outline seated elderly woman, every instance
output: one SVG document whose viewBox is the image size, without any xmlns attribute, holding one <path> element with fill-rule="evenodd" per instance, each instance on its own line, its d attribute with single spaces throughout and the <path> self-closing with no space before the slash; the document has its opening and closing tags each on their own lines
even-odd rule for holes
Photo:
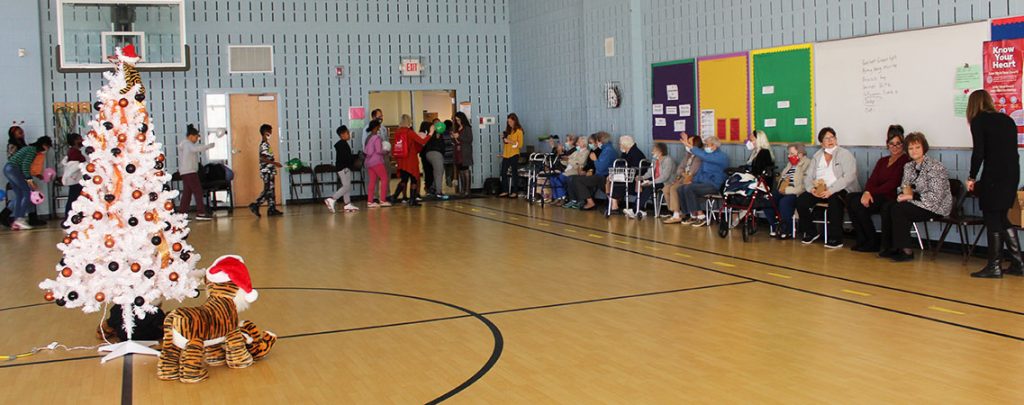
<svg viewBox="0 0 1024 405">
<path fill-rule="evenodd" d="M 860 252 L 878 252 L 880 247 L 880 241 L 871 217 L 875 214 L 880 214 L 885 207 L 896 200 L 897 192 L 902 183 L 904 167 L 910 160 L 907 156 L 904 140 L 904 128 L 899 125 L 890 125 L 887 132 L 886 141 L 887 147 L 890 154 L 879 159 L 876 163 L 865 185 L 863 193 L 851 193 L 847 199 L 847 207 L 850 219 L 856 235 L 856 244 L 852 250 Z"/>
<path fill-rule="evenodd" d="M 568 139 L 573 142 L 566 142 L 566 152 L 567 156 L 564 161 L 559 160 L 563 166 L 561 173 L 556 177 L 552 178 L 552 187 L 555 191 L 555 199 L 552 203 L 557 206 L 561 206 L 569 202 L 568 195 L 572 186 L 571 177 L 586 173 L 583 170 L 588 160 L 590 152 L 588 145 L 587 137 L 568 135 Z M 560 187 L 564 191 L 560 196 L 558 191 Z"/>
<path fill-rule="evenodd" d="M 905 138 L 907 149 L 911 161 L 904 166 L 901 191 L 896 198 L 896 202 L 886 205 L 882 212 L 881 257 L 887 257 L 898 262 L 912 260 L 910 231 L 913 223 L 941 217 L 949 214 L 952 207 L 952 200 L 947 169 L 939 161 L 926 156 L 929 149 L 928 143 L 924 135 L 914 131 Z"/>
<path fill-rule="evenodd" d="M 838 248 L 843 246 L 842 237 L 842 227 L 845 214 L 845 202 L 847 194 L 860 191 L 855 158 L 851 152 L 839 146 L 836 133 L 831 127 L 825 127 L 819 131 L 818 140 L 822 147 L 814 156 L 804 175 L 804 186 L 806 191 L 797 198 L 800 230 L 804 234 L 802 243 L 809 244 L 820 238 L 812 213 L 818 203 L 827 203 L 828 222 L 826 233 L 830 239 L 825 241 L 826 248 Z"/>
<path fill-rule="evenodd" d="M 646 157 L 636 144 L 634 138 L 628 135 L 624 135 L 619 138 L 619 150 L 621 153 L 619 159 L 625 159 L 627 167 L 634 168 L 638 168 L 640 164 Z M 607 179 L 605 186 L 605 192 L 609 197 L 609 202 L 612 211 L 619 211 L 619 199 L 627 198 L 626 193 L 628 188 L 626 184 L 617 183 L 613 189 L 610 179 Z"/>
<path fill-rule="evenodd" d="M 634 219 L 638 217 L 642 219 L 646 214 L 645 207 L 650 200 L 654 192 L 663 188 L 665 184 L 671 183 L 674 176 L 675 164 L 668 152 L 667 146 L 663 143 L 656 143 L 652 149 L 653 167 L 642 175 L 640 184 L 641 188 L 641 192 L 635 209 L 627 209 L 623 211 L 627 217 Z M 656 200 L 654 204 L 659 204 Z"/>
<path fill-rule="evenodd" d="M 709 221 L 704 210 L 706 201 L 705 196 L 719 192 L 726 178 L 725 170 L 729 165 L 729 158 L 720 148 L 721 142 L 716 136 L 710 136 L 703 139 L 704 148 L 699 149 L 693 147 L 693 141 L 684 133 L 681 137 L 684 141 L 687 151 L 695 155 L 701 162 L 699 171 L 695 175 L 691 184 L 678 187 L 677 194 L 679 200 L 680 212 L 673 212 L 673 217 L 666 223 L 675 223 L 682 222 L 682 214 L 690 216 L 687 222 L 696 227 L 707 225 Z"/>
<path fill-rule="evenodd" d="M 590 158 L 594 163 L 593 174 L 582 173 L 571 178 L 570 182 L 572 186 L 569 190 L 569 201 L 564 207 L 592 210 L 597 206 L 594 200 L 594 194 L 600 186 L 605 184 L 611 166 L 618 155 L 611 142 L 611 135 L 606 132 L 599 132 L 594 139 L 600 144 L 600 152 L 590 152 Z"/>
<path fill-rule="evenodd" d="M 792 224 L 797 198 L 805 192 L 804 183 L 804 177 L 810 161 L 806 155 L 806 149 L 802 143 L 793 143 L 787 146 L 788 158 L 787 165 L 780 175 L 777 185 L 772 191 L 775 203 L 778 208 L 779 222 L 776 222 L 775 208 L 771 207 L 765 210 L 765 214 L 771 227 L 770 236 L 776 236 L 780 239 L 789 239 L 793 233 Z"/>
<path fill-rule="evenodd" d="M 701 161 L 691 152 L 686 152 L 684 157 L 678 166 L 675 180 L 667 184 L 664 189 L 664 195 L 669 211 L 662 217 L 669 217 L 662 222 L 668 224 L 679 223 L 683 221 L 681 217 L 680 199 L 678 195 L 678 189 L 683 186 L 691 184 L 701 165 Z M 688 141 L 692 142 L 693 148 L 699 149 L 703 149 L 703 142 L 698 135 L 685 135 L 680 139 L 684 144 Z"/>
</svg>

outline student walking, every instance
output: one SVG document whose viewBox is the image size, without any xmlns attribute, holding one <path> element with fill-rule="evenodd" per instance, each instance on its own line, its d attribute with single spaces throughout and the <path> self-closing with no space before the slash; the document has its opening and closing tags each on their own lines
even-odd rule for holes
<svg viewBox="0 0 1024 405">
<path fill-rule="evenodd" d="M 264 202 L 268 204 L 267 216 L 279 216 L 284 214 L 276 208 L 275 183 L 278 168 L 282 167 L 281 163 L 274 160 L 274 155 L 269 143 L 269 139 L 273 129 L 271 125 L 265 123 L 260 127 L 261 141 L 259 149 L 260 175 L 263 182 L 263 190 L 255 202 L 251 203 L 249 206 L 250 211 L 259 218 L 261 216 L 259 208 Z"/>
<path fill-rule="evenodd" d="M 342 209 L 346 212 L 353 212 L 358 211 L 358 207 L 354 206 L 351 202 L 352 180 L 352 174 L 355 158 L 352 152 L 349 142 L 351 138 L 351 134 L 348 128 L 344 125 L 337 128 L 336 133 L 339 139 L 334 145 L 336 157 L 335 164 L 341 187 L 333 193 L 331 197 L 326 198 L 324 202 L 327 207 L 332 213 L 336 212 L 336 204 L 338 199 L 342 199 L 345 205 Z"/>
<path fill-rule="evenodd" d="M 389 152 L 385 145 L 382 135 L 384 133 L 381 121 L 377 120 L 371 122 L 368 129 L 369 136 L 364 147 L 365 159 L 364 165 L 367 170 L 369 178 L 368 195 L 368 208 L 390 207 L 387 197 L 388 193 L 388 175 L 385 160 Z M 379 200 L 373 199 L 376 194 L 379 189 Z"/>
</svg>

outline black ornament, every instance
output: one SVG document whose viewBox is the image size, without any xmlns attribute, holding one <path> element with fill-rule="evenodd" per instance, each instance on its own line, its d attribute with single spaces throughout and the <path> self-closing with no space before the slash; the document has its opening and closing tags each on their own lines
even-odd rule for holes
<svg viewBox="0 0 1024 405">
<path fill-rule="evenodd" d="M 84 173 L 83 178 L 85 181 L 89 181 L 91 178 L 91 176 L 87 174 L 85 174 Z"/>
<path fill-rule="evenodd" d="M 139 129 L 139 132 L 145 134 L 147 131 L 148 133 L 148 125 L 144 123 Z"/>
<path fill-rule="evenodd" d="M 113 129 L 114 125 L 113 123 L 109 122 L 104 122 L 103 125 L 106 130 L 110 130 Z"/>
<path fill-rule="evenodd" d="M 113 148 L 111 151 L 111 153 L 115 156 L 116 156 L 120 155 L 122 151 L 118 148 Z"/>
<path fill-rule="evenodd" d="M 95 272 L 96 268 L 97 267 L 93 264 L 88 264 L 85 268 L 86 273 L 91 274 L 92 274 Z"/>
<path fill-rule="evenodd" d="M 130 174 L 132 174 L 136 171 L 136 167 L 132 164 L 130 164 L 125 167 L 125 171 Z"/>
<path fill-rule="evenodd" d="M 57 299 L 55 302 L 57 305 L 62 307 L 66 305 L 66 301 L 63 299 Z"/>
<path fill-rule="evenodd" d="M 112 194 L 107 194 L 104 196 L 104 200 L 107 202 L 112 202 L 115 200 L 115 196 Z"/>
<path fill-rule="evenodd" d="M 151 202 L 155 202 L 159 197 L 158 193 L 154 192 L 150 192 L 148 195 Z"/>
<path fill-rule="evenodd" d="M 162 241 L 162 240 L 159 236 L 155 236 L 151 239 L 151 243 L 154 245 L 159 245 Z"/>
<path fill-rule="evenodd" d="M 93 104 L 95 110 L 100 111 L 102 107 L 102 102 L 98 101 Z"/>
<path fill-rule="evenodd" d="M 73 291 L 74 292 L 70 292 L 67 297 L 69 301 L 73 301 L 77 299 L 78 297 L 78 293 Z"/>
<path fill-rule="evenodd" d="M 155 272 L 152 270 L 146 270 L 144 273 L 145 277 L 150 278 L 154 277 L 155 276 Z"/>
<path fill-rule="evenodd" d="M 134 300 L 134 305 L 137 306 L 143 306 L 145 303 L 145 301 L 143 297 L 136 297 Z"/>
<path fill-rule="evenodd" d="M 154 168 L 157 170 L 162 170 L 164 166 L 163 162 L 159 162 L 159 161 L 155 163 Z"/>
<path fill-rule="evenodd" d="M 66 263 L 64 258 L 62 258 L 59 263 L 62 266 L 66 266 Z"/>
<path fill-rule="evenodd" d="M 137 218 L 133 217 L 129 218 L 128 222 L 130 226 L 137 226 L 139 222 Z"/>
<path fill-rule="evenodd" d="M 71 218 L 72 223 L 78 225 L 76 224 L 80 224 L 83 218 L 83 217 L 79 215 L 76 215 Z"/>
<path fill-rule="evenodd" d="M 165 231 L 169 231 L 172 227 L 170 223 L 171 222 L 165 221 L 165 225 L 164 229 Z"/>
<path fill-rule="evenodd" d="M 145 94 L 139 93 L 140 94 L 136 94 L 134 98 L 135 98 L 136 101 L 140 102 L 144 101 L 146 97 Z"/>
<path fill-rule="evenodd" d="M 171 191 L 171 186 L 169 184 L 165 184 L 163 187 L 163 191 Z"/>
<path fill-rule="evenodd" d="M 183 252 L 181 255 L 181 259 L 184 261 L 188 261 L 190 257 L 190 254 L 187 252 Z"/>
<path fill-rule="evenodd" d="M 108 269 L 113 272 L 117 271 L 119 268 L 119 264 L 115 262 L 111 262 L 108 266 Z"/>
<path fill-rule="evenodd" d="M 95 152 L 95 148 L 91 146 L 87 146 L 85 149 L 86 154 L 91 154 Z"/>
</svg>

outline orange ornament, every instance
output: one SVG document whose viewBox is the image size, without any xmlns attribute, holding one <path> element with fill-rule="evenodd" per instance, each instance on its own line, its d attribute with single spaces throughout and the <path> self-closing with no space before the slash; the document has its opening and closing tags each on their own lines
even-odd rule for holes
<svg viewBox="0 0 1024 405">
<path fill-rule="evenodd" d="M 54 299 L 54 295 L 53 293 L 48 291 L 44 295 L 44 299 L 47 301 L 53 301 Z"/>
<path fill-rule="evenodd" d="M 123 134 L 119 135 L 118 136 L 118 142 L 123 143 L 125 143 L 127 140 L 127 136 Z"/>
<path fill-rule="evenodd" d="M 140 134 L 136 135 L 136 140 L 139 142 L 145 142 L 146 140 L 146 135 L 144 134 Z"/>
<path fill-rule="evenodd" d="M 144 217 L 147 222 L 151 222 L 155 218 L 154 214 L 150 212 L 146 212 L 144 215 Z"/>
<path fill-rule="evenodd" d="M 103 180 L 102 177 L 98 176 L 93 176 L 92 179 L 93 183 L 97 185 L 101 184 Z"/>
<path fill-rule="evenodd" d="M 169 201 L 167 201 L 166 203 L 165 201 L 164 208 L 169 211 L 170 211 L 174 209 L 174 205 L 173 202 Z"/>
<path fill-rule="evenodd" d="M 73 231 L 68 235 L 73 239 L 77 239 L 78 237 L 78 231 Z"/>
<path fill-rule="evenodd" d="M 95 220 L 100 220 L 103 218 L 103 214 L 98 211 L 97 211 L 93 213 L 92 218 Z"/>
<path fill-rule="evenodd" d="M 61 271 L 61 275 L 65 277 L 71 277 L 71 276 L 73 273 L 71 269 L 67 267 L 66 267 Z"/>
<path fill-rule="evenodd" d="M 165 156 L 162 154 L 155 159 L 158 161 L 163 162 L 165 160 Z"/>
<path fill-rule="evenodd" d="M 179 277 L 177 273 L 175 272 L 173 272 L 169 274 L 169 279 L 173 282 L 174 282 L 178 281 Z"/>
<path fill-rule="evenodd" d="M 109 248 L 113 248 L 115 245 L 115 243 L 113 239 L 108 237 L 105 241 L 104 243 L 105 247 Z"/>
<path fill-rule="evenodd" d="M 91 163 L 88 163 L 86 166 L 86 171 L 91 173 L 95 171 L 95 164 Z"/>
<path fill-rule="evenodd" d="M 72 240 L 70 237 L 66 237 L 63 239 L 63 243 L 66 245 L 67 245 L 71 244 Z"/>
<path fill-rule="evenodd" d="M 101 292 L 100 292 L 95 295 L 95 300 L 98 302 L 103 302 L 105 299 L 105 294 Z"/>
<path fill-rule="evenodd" d="M 156 177 L 160 177 L 164 176 L 164 172 L 162 171 L 157 171 L 155 174 Z"/>
<path fill-rule="evenodd" d="M 138 199 L 142 197 L 143 193 L 139 190 L 135 190 L 132 194 L 133 199 Z"/>
<path fill-rule="evenodd" d="M 180 252 L 182 249 L 182 244 L 177 242 L 172 245 L 172 249 L 176 252 Z"/>
<path fill-rule="evenodd" d="M 129 103 L 127 99 L 123 98 L 119 100 L 118 105 L 123 108 L 128 106 Z"/>
<path fill-rule="evenodd" d="M 135 273 L 139 272 L 141 270 L 141 266 L 137 263 L 132 263 L 130 267 L 131 271 Z"/>
</svg>

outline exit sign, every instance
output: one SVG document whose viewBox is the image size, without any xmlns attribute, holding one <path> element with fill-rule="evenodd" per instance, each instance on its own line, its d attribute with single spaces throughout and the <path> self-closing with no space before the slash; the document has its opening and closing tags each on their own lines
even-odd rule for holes
<svg viewBox="0 0 1024 405">
<path fill-rule="evenodd" d="M 407 59 L 402 59 L 401 67 L 400 68 L 403 76 L 418 76 L 422 75 L 423 70 L 423 66 L 419 58 L 411 58 Z"/>
</svg>

